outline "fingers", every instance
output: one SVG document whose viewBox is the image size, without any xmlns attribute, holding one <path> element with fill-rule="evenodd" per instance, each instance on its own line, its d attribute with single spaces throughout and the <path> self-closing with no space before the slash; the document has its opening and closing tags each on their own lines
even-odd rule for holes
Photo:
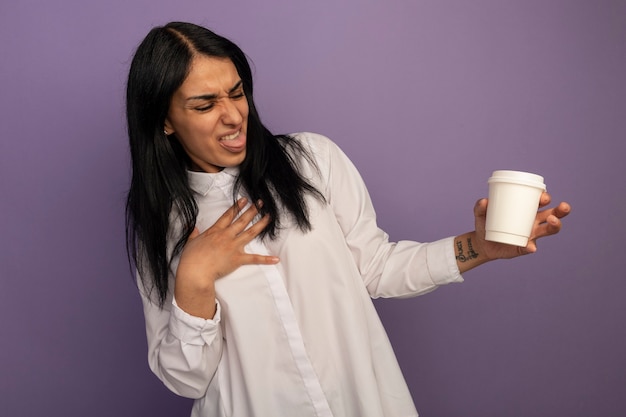
<svg viewBox="0 0 626 417">
<path fill-rule="evenodd" d="M 565 202 L 561 202 L 552 208 L 537 211 L 535 221 L 529 242 L 527 248 L 521 248 L 519 254 L 532 253 L 537 251 L 537 239 L 559 233 L 562 228 L 562 223 L 561 219 L 567 216 L 571 211 L 571 206 Z M 478 200 L 474 206 L 475 224 L 477 235 L 480 236 L 479 232 L 484 231 L 488 201 L 484 198 Z M 539 209 L 551 203 L 551 197 L 549 193 L 545 192 L 540 196 Z"/>
<path fill-rule="evenodd" d="M 559 205 L 551 209 L 549 209 L 538 212 L 537 217 L 537 221 L 540 223 L 549 222 L 550 216 L 554 216 L 553 217 L 558 220 L 566 216 L 570 213 L 571 209 L 570 205 L 565 202 L 561 202 Z M 553 224 L 555 221 L 553 218 L 552 220 Z"/>
<path fill-rule="evenodd" d="M 249 201 L 244 197 L 239 199 L 236 203 L 223 213 L 215 223 L 213 227 L 224 228 L 233 227 L 235 234 L 238 234 L 245 229 L 258 213 L 257 207 L 253 204 L 238 217 L 237 216 Z"/>
<path fill-rule="evenodd" d="M 556 217 L 561 218 L 562 218 L 568 215 L 571 211 L 571 206 L 567 203 L 562 201 L 559 205 L 554 208 L 553 213 Z"/>
<path fill-rule="evenodd" d="M 550 204 L 551 200 L 551 195 L 547 192 L 544 191 L 540 197 L 539 204 L 539 208 L 544 207 Z"/>
<path fill-rule="evenodd" d="M 477 201 L 474 207 L 474 214 L 477 216 L 485 216 L 488 202 L 487 198 L 482 198 Z M 557 213 L 554 214 L 561 218 L 568 214 L 571 208 L 568 203 L 562 202 L 556 207 Z M 551 200 L 551 195 L 544 191 L 540 197 L 539 204 L 539 208 L 545 207 L 550 204 Z"/>
<path fill-rule="evenodd" d="M 538 213 L 537 218 L 538 225 L 534 234 L 535 239 L 555 234 L 561 231 L 562 225 L 561 218 L 565 217 L 571 209 L 568 203 L 560 203 L 558 206 L 552 209 L 543 211 Z"/>
<path fill-rule="evenodd" d="M 247 254 L 242 257 L 242 264 L 255 264 L 270 265 L 278 263 L 281 260 L 275 256 L 270 256 L 255 254 Z"/>
<path fill-rule="evenodd" d="M 548 231 L 552 234 L 556 233 L 561 230 L 562 224 L 561 219 L 568 215 L 571 211 L 571 207 L 567 202 L 562 202 L 551 210 L 548 210 L 549 214 L 546 218 L 546 223 Z"/>
<path fill-rule="evenodd" d="M 231 226 L 233 227 L 233 231 L 237 234 L 241 233 L 253 220 L 258 213 L 257 207 L 253 203 L 235 220 L 232 222 Z"/>
<path fill-rule="evenodd" d="M 487 206 L 488 201 L 486 198 L 482 198 L 477 201 L 474 207 L 474 213 L 475 217 L 481 217 L 486 216 Z"/>
<path fill-rule="evenodd" d="M 545 235 L 551 235 L 557 233 L 561 230 L 562 224 L 559 218 L 553 215 L 550 215 L 546 220 L 546 222 L 544 226 L 545 230 Z"/>
<path fill-rule="evenodd" d="M 529 240 L 528 248 L 528 252 L 532 253 L 537 250 L 536 245 L 537 239 L 556 234 L 561 230 L 561 223 L 559 219 L 553 216 L 552 216 L 549 221 L 536 227 L 533 234 Z"/>
<path fill-rule="evenodd" d="M 243 208 L 247 203 L 247 199 L 245 198 L 241 198 L 220 216 L 220 218 L 215 222 L 214 226 L 221 227 L 228 227 L 233 221 L 237 215 Z"/>
<path fill-rule="evenodd" d="M 252 240 L 262 232 L 267 226 L 270 222 L 271 219 L 269 215 L 265 215 L 258 221 L 246 229 L 242 230 L 238 234 L 239 239 L 246 243 Z M 246 225 L 250 223 L 251 222 L 247 222 Z"/>
<path fill-rule="evenodd" d="M 248 227 L 253 218 L 258 212 L 256 207 L 252 206 L 245 211 L 233 224 L 233 230 L 237 230 L 238 233 L 234 240 L 241 249 L 239 261 L 239 265 L 250 264 L 262 264 L 269 265 L 279 263 L 279 258 L 274 256 L 255 254 L 250 254 L 244 251 L 243 247 L 254 239 L 266 228 L 270 221 L 270 216 L 266 215 L 256 222 Z M 236 226 L 235 228 L 235 223 L 240 223 Z M 243 230 L 238 229 L 243 228 Z"/>
<path fill-rule="evenodd" d="M 258 221 L 253 223 L 254 219 L 258 214 L 258 210 L 257 205 L 251 204 L 242 214 L 241 211 L 249 201 L 245 198 L 241 198 L 236 203 L 223 213 L 221 217 L 215 222 L 216 223 L 203 233 L 209 235 L 217 232 L 224 233 L 234 242 L 238 242 L 239 245 L 244 245 L 252 240 L 264 230 L 272 219 L 266 215 Z"/>
</svg>

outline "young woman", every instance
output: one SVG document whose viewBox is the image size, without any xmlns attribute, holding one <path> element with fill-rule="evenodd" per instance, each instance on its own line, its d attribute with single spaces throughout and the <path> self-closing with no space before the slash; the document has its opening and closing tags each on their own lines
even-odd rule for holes
<svg viewBox="0 0 626 417">
<path fill-rule="evenodd" d="M 195 399 L 192 416 L 319 416 L 392 417 L 417 415 L 391 346 L 370 298 L 419 296 L 449 282 L 462 282 L 462 272 L 493 259 L 513 257 L 536 251 L 535 239 L 558 232 L 570 206 L 565 203 L 538 213 L 530 244 L 523 249 L 484 240 L 484 225 L 487 201 L 481 200 L 475 205 L 476 231 L 430 243 L 393 242 L 379 229 L 367 190 L 354 166 L 335 144 L 323 136 L 307 133 L 276 137 L 264 127 L 254 106 L 252 75 L 244 53 L 232 42 L 194 24 L 176 22 L 152 29 L 134 54 L 127 86 L 127 114 L 133 173 L 127 204 L 128 250 L 136 265 L 144 307 L 151 369 L 174 393 Z M 550 195 L 543 193 L 541 206 L 549 204 Z"/>
</svg>

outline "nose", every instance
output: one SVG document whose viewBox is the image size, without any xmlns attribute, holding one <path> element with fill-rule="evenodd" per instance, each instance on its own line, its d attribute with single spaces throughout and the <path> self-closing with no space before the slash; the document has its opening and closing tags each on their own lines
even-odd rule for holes
<svg viewBox="0 0 626 417">
<path fill-rule="evenodd" d="M 243 118 L 241 113 L 237 105 L 229 98 L 225 98 L 223 101 L 223 109 L 222 120 L 224 124 L 231 125 L 237 125 L 242 123 Z"/>
</svg>

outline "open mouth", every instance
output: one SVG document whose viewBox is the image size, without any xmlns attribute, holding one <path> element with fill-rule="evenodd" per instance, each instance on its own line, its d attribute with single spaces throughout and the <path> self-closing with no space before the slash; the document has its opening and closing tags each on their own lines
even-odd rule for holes
<svg viewBox="0 0 626 417">
<path fill-rule="evenodd" d="M 246 146 L 246 135 L 240 130 L 232 134 L 221 137 L 219 140 L 220 145 L 225 149 L 230 152 L 235 153 L 239 153 L 245 150 Z"/>
<path fill-rule="evenodd" d="M 238 131 L 230 135 L 224 136 L 221 139 L 220 137 L 220 141 L 231 141 L 235 139 L 240 135 L 241 131 L 242 130 L 238 130 Z"/>
</svg>

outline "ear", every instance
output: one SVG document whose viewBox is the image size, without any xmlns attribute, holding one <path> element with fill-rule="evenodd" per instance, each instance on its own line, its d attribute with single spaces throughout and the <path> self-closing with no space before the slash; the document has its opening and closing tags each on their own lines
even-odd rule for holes
<svg viewBox="0 0 626 417">
<path fill-rule="evenodd" d="M 171 135 L 176 132 L 175 131 L 171 123 L 168 118 L 166 118 L 164 124 L 164 131 L 166 135 Z"/>
</svg>

